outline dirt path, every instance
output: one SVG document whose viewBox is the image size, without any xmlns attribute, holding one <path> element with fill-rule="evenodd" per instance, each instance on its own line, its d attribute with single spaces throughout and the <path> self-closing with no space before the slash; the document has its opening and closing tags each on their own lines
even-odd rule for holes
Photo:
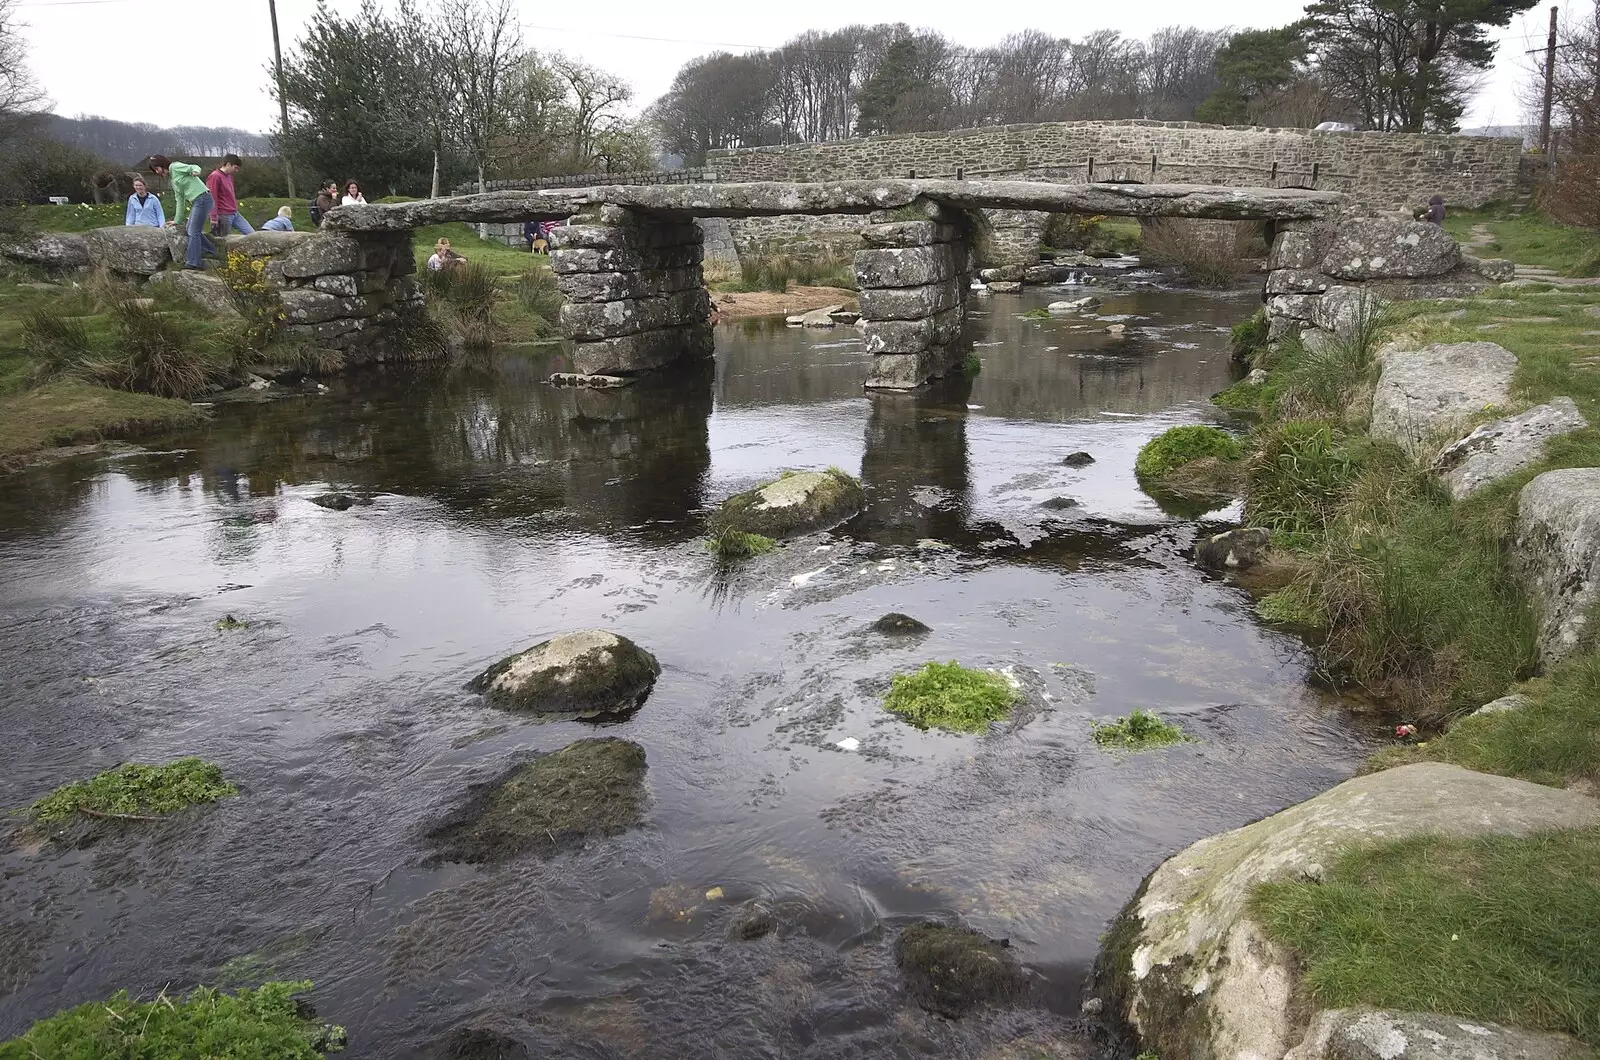
<svg viewBox="0 0 1600 1060">
<path fill-rule="evenodd" d="M 854 309 L 858 304 L 856 292 L 841 288 L 810 286 L 795 286 L 784 292 L 713 292 L 714 316 L 721 321 L 793 314 L 838 304 Z"/>
</svg>

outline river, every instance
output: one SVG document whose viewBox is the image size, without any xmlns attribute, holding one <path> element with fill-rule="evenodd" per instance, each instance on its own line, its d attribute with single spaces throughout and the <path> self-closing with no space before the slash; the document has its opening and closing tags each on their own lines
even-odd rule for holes
<svg viewBox="0 0 1600 1060">
<path fill-rule="evenodd" d="M 616 392 L 557 390 L 542 384 L 556 357 L 509 349 L 445 367 L 377 369 L 333 381 L 328 394 L 219 409 L 214 424 L 135 454 L 64 461 L 0 479 L 0 807 L 22 807 L 57 785 L 126 762 L 197 754 L 219 762 L 243 793 L 175 825 L 135 826 L 72 849 L 11 837 L 0 856 L 0 1040 L 58 1009 L 114 992 L 307 978 L 320 1014 L 349 1028 L 351 1057 L 427 1057 L 460 1025 L 499 1029 L 542 1057 L 1009 1057 L 1019 1038 L 1067 1056 L 1083 1042 L 1082 986 L 1103 929 L 1151 867 L 1196 838 L 1261 817 L 1348 778 L 1370 744 L 1372 726 L 1307 686 L 1308 650 L 1256 621 L 1245 592 L 1195 568 L 1185 555 L 1203 524 L 1166 514 L 1133 483 L 1136 449 L 1167 426 L 1212 417 L 1206 398 L 1230 382 L 1226 327 L 1252 312 L 1258 296 L 1144 289 L 1101 295 L 1126 338 L 1080 318 L 1022 319 L 1060 291 L 976 300 L 971 318 L 983 372 L 911 394 L 864 394 L 868 358 L 855 329 L 799 330 L 764 321 L 719 326 L 715 366 Z M 637 715 L 599 730 L 645 746 L 651 802 L 644 827 L 553 857 L 490 867 L 431 863 L 423 836 L 476 782 L 598 730 L 580 721 L 538 723 L 487 707 L 463 685 L 491 662 L 556 633 L 599 625 L 627 635 L 660 658 L 665 672 Z M 1037 1004 L 949 1021 L 906 1001 L 891 952 L 896 928 L 932 915 L 1005 937 L 1040 981 Z M 830 465 L 860 474 L 868 508 L 846 525 L 719 575 L 700 539 L 710 506 L 786 468 Z M 1045 682 L 1050 708 L 1023 725 L 982 737 L 917 732 L 877 707 L 891 677 L 931 659 L 1024 669 Z M 1198 737 L 1192 744 L 1131 757 L 1097 750 L 1089 723 L 1140 708 L 1162 712 Z M 756 897 L 790 903 L 791 927 L 754 943 L 727 938 L 739 905 Z M 866 626 L 893 610 L 934 627 L 922 642 L 891 642 Z M 342 513 L 308 501 L 331 488 L 372 501 Z M 249 628 L 217 631 L 230 613 Z"/>
</svg>

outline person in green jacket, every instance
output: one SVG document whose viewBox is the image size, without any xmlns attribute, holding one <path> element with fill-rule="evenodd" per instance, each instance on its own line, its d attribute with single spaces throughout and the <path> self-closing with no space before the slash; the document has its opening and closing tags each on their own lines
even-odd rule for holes
<svg viewBox="0 0 1600 1060">
<path fill-rule="evenodd" d="M 167 223 L 169 227 L 184 224 L 187 213 L 187 243 L 185 269 L 202 269 L 204 255 L 218 256 L 218 250 L 206 234 L 207 224 L 215 205 L 212 196 L 201 176 L 201 167 L 192 164 L 172 161 L 167 156 L 156 154 L 147 159 L 147 167 L 153 174 L 170 177 L 175 202 L 174 217 Z"/>
</svg>

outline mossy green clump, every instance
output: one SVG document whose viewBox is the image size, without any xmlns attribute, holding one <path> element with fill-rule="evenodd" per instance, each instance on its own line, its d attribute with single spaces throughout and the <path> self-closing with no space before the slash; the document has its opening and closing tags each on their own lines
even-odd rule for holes
<svg viewBox="0 0 1600 1060">
<path fill-rule="evenodd" d="M 233 614 L 228 614 L 224 618 L 217 621 L 214 627 L 219 631 L 234 631 L 248 628 L 250 624 L 247 620 L 239 620 Z"/>
<path fill-rule="evenodd" d="M 923 1009 L 951 1018 L 960 1018 L 981 1005 L 1006 1004 L 1024 995 L 1027 989 L 1027 977 L 1007 943 L 968 929 L 927 922 L 904 928 L 896 941 L 895 954 L 909 994 Z"/>
<path fill-rule="evenodd" d="M 824 471 L 786 472 L 779 478 L 728 499 L 711 515 L 708 528 L 713 538 L 730 529 L 774 539 L 781 539 L 832 526 L 856 514 L 865 504 L 865 494 L 858 480 L 837 467 L 830 467 Z"/>
<path fill-rule="evenodd" d="M 775 549 L 778 543 L 775 539 L 759 534 L 745 532 L 726 525 L 706 540 L 706 546 L 719 560 L 732 561 L 749 558 L 765 554 Z"/>
<path fill-rule="evenodd" d="M 1569 1033 L 1594 1047 L 1600 1043 L 1600 919 L 1600 829 L 1543 832 L 1526 837 L 1494 836 L 1465 839 L 1422 837 L 1354 851 L 1339 858 L 1320 882 L 1280 882 L 1257 888 L 1251 913 L 1273 939 L 1292 948 L 1302 960 L 1304 986 L 1318 1009 L 1370 1006 L 1399 1011 L 1434 1012 L 1534 1029 Z"/>
<path fill-rule="evenodd" d="M 212 802 L 237 794 L 239 790 L 223 776 L 220 767 L 197 757 L 187 757 L 162 765 L 127 763 L 89 779 L 62 786 L 34 803 L 27 812 L 38 822 L 47 824 L 65 821 L 80 813 L 88 816 L 136 819 L 162 817 L 192 805 Z"/>
<path fill-rule="evenodd" d="M 1139 451 L 1135 464 L 1135 474 L 1142 482 L 1159 483 L 1187 464 L 1198 460 L 1210 458 L 1222 461 L 1237 461 L 1242 455 L 1242 445 L 1236 437 L 1214 426 L 1195 424 L 1171 428 L 1145 444 Z"/>
<path fill-rule="evenodd" d="M 983 364 L 981 357 L 975 353 L 969 353 L 963 361 L 961 367 L 962 375 L 969 379 L 974 378 L 981 373 Z"/>
<path fill-rule="evenodd" d="M 480 788 L 457 813 L 430 832 L 429 838 L 446 860 L 473 863 L 499 862 L 531 852 L 547 855 L 592 836 L 616 835 L 641 821 L 646 800 L 644 781 L 647 767 L 645 751 L 639 744 L 615 738 L 583 739 L 537 759 Z"/>
<path fill-rule="evenodd" d="M 307 1018 L 293 995 L 311 990 L 312 982 L 268 982 L 257 989 L 228 994 L 203 986 L 178 999 L 163 994 L 149 1001 L 138 1001 L 122 990 L 107 1000 L 86 1003 L 34 1023 L 25 1034 L 0 1045 L 0 1060 L 156 1060 L 318 1060 L 345 1047 L 345 1030 Z"/>
<path fill-rule="evenodd" d="M 1187 742 L 1191 739 L 1181 728 L 1152 714 L 1136 708 L 1128 717 L 1109 722 L 1091 722 L 1093 737 L 1096 744 L 1105 748 L 1138 751 Z"/>
<path fill-rule="evenodd" d="M 921 729 L 934 728 L 960 732 L 981 732 L 992 722 L 1006 717 L 1019 696 L 1016 686 L 1004 676 L 995 672 L 964 667 L 953 660 L 947 663 L 930 661 L 914 673 L 896 675 L 882 706 Z"/>
<path fill-rule="evenodd" d="M 1024 319 L 1037 320 L 1047 320 L 1051 319 L 1052 315 L 1046 308 L 1040 307 L 1025 312 L 1021 315 Z"/>
<path fill-rule="evenodd" d="M 1257 362 L 1267 349 L 1270 331 L 1270 323 L 1264 307 L 1250 317 L 1231 328 L 1230 335 L 1230 345 L 1234 359 L 1247 364 L 1252 368 L 1265 366 Z"/>
</svg>

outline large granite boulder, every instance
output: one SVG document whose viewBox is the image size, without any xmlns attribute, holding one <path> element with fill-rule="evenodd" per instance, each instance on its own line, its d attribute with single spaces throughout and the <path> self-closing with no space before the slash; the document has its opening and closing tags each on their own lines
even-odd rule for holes
<svg viewBox="0 0 1600 1060">
<path fill-rule="evenodd" d="M 1459 430 L 1467 420 L 1491 408 L 1510 405 L 1509 385 L 1518 359 L 1508 350 L 1489 341 L 1431 345 L 1418 349 L 1404 349 L 1391 345 L 1380 352 L 1381 374 L 1373 396 L 1370 433 L 1373 438 L 1392 441 L 1415 453 L 1444 440 L 1444 436 Z"/>
<path fill-rule="evenodd" d="M 280 257 L 308 242 L 319 238 L 319 233 L 312 231 L 285 232 L 266 230 L 261 230 L 248 235 L 227 237 L 223 246 L 227 252 L 238 252 L 252 258 L 263 258 Z"/>
<path fill-rule="evenodd" d="M 1294 956 L 1267 936 L 1247 911 L 1257 885 L 1268 882 L 1320 877 L 1328 863 L 1357 845 L 1428 835 L 1463 838 L 1494 834 L 1522 836 L 1553 829 L 1592 827 L 1600 823 L 1600 801 L 1573 792 L 1435 763 L 1418 763 L 1356 778 L 1268 818 L 1198 842 L 1163 863 L 1146 880 L 1109 932 L 1097 970 L 1110 1014 L 1135 1030 L 1145 1049 L 1169 1060 L 1235 1060 L 1239 1058 L 1280 1058 L 1305 1039 L 1313 1015 L 1293 996 Z"/>
<path fill-rule="evenodd" d="M 115 272 L 134 275 L 149 276 L 162 270 L 173 259 L 170 237 L 166 230 L 144 226 L 103 228 L 90 231 L 84 237 L 92 264 Z"/>
<path fill-rule="evenodd" d="M 1254 527 L 1230 530 L 1216 535 L 1204 536 L 1196 542 L 1194 553 L 1196 562 L 1204 568 L 1221 571 L 1250 569 L 1264 561 L 1270 548 L 1270 531 L 1265 528 Z"/>
<path fill-rule="evenodd" d="M 517 768 L 474 791 L 465 804 L 429 832 L 428 837 L 444 860 L 492 864 L 530 853 L 547 855 L 593 838 L 618 834 L 640 822 L 647 800 L 644 783 L 647 767 L 645 751 L 637 743 L 615 738 L 583 739 Z"/>
<path fill-rule="evenodd" d="M 864 507 L 865 496 L 859 481 L 836 467 L 823 471 L 790 472 L 775 480 L 730 498 L 722 503 L 710 519 L 710 529 L 713 534 L 731 530 L 777 538 L 783 538 L 833 526 L 857 514 Z"/>
<path fill-rule="evenodd" d="M 1433 463 L 1434 471 L 1443 476 L 1455 499 L 1467 497 L 1493 482 L 1542 461 L 1545 455 L 1545 445 L 1550 439 L 1587 428 L 1587 421 L 1570 398 L 1560 397 L 1515 416 L 1482 425 L 1443 450 Z"/>
<path fill-rule="evenodd" d="M 1525 1030 L 1438 1014 L 1398 1013 L 1367 1009 L 1328 1010 L 1317 1015 L 1305 1040 L 1287 1054 L 1286 1060 L 1581 1060 L 1594 1054 L 1566 1034 Z"/>
<path fill-rule="evenodd" d="M 149 283 L 170 287 L 212 314 L 222 316 L 239 316 L 238 310 L 231 291 L 222 279 L 204 272 L 184 270 L 159 272 L 149 277 Z"/>
<path fill-rule="evenodd" d="M 51 269 L 68 269 L 86 267 L 91 261 L 86 240 L 82 235 L 70 233 L 42 233 L 37 235 L 9 237 L 0 242 L 0 256 L 22 263 L 42 266 Z"/>
<path fill-rule="evenodd" d="M 1544 472 L 1523 488 L 1519 497 L 1517 524 L 1512 562 L 1536 612 L 1541 660 L 1548 666 L 1593 642 L 1586 622 L 1600 594 L 1600 468 L 1574 468 Z"/>
<path fill-rule="evenodd" d="M 1320 271 L 1335 278 L 1350 280 L 1429 277 L 1451 272 L 1461 261 L 1460 246 L 1448 232 L 1434 224 L 1383 216 L 1347 220 L 1339 225 L 1320 266 Z"/>
<path fill-rule="evenodd" d="M 1316 327 L 1342 341 L 1353 341 L 1376 317 L 1384 305 L 1377 294 L 1363 287 L 1343 285 L 1337 285 L 1328 288 L 1314 306 L 1312 320 Z"/>
<path fill-rule="evenodd" d="M 624 636 L 602 630 L 587 630 L 558 636 L 502 660 L 471 681 L 469 689 L 483 694 L 488 703 L 513 710 L 590 718 L 620 715 L 636 710 L 647 697 L 662 669 L 655 657 Z"/>
</svg>

